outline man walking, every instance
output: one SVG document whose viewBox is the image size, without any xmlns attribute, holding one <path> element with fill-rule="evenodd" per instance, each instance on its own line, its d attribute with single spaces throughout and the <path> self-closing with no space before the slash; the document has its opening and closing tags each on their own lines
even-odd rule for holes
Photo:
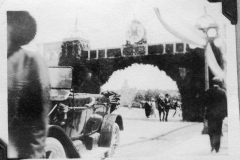
<svg viewBox="0 0 240 160">
<path fill-rule="evenodd" d="M 169 110 L 171 106 L 171 104 L 170 99 L 168 94 L 166 94 L 165 97 L 164 101 L 165 105 L 165 109 L 166 115 L 165 114 L 166 118 L 165 116 L 165 121 L 169 121 L 167 120 L 168 116 Z"/>
<path fill-rule="evenodd" d="M 213 87 L 206 91 L 206 93 L 204 103 L 206 107 L 206 118 L 208 121 L 208 132 L 212 149 L 211 151 L 215 150 L 217 152 L 219 151 L 220 145 L 220 141 L 222 133 L 222 127 L 223 119 L 226 117 L 227 113 L 227 99 L 225 90 L 221 89 L 220 86 L 222 85 L 222 81 L 218 77 L 214 77 L 213 82 Z"/>
</svg>

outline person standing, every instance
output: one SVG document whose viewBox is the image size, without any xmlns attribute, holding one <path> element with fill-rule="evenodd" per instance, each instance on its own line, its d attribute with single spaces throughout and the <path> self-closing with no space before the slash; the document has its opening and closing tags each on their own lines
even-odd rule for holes
<svg viewBox="0 0 240 160">
<path fill-rule="evenodd" d="M 205 96 L 204 103 L 206 107 L 206 115 L 205 117 L 208 121 L 208 132 L 210 139 L 210 143 L 212 148 L 211 151 L 216 150 L 214 151 L 219 152 L 220 146 L 221 137 L 222 133 L 222 126 L 223 120 L 227 115 L 227 99 L 225 90 L 219 87 L 222 85 L 222 82 L 220 78 L 216 77 L 214 77 L 213 80 L 213 87 L 207 90 Z"/>
<path fill-rule="evenodd" d="M 43 158 L 45 154 L 44 150 L 45 144 L 45 139 L 47 135 L 47 114 L 50 107 L 49 94 L 50 87 L 47 66 L 44 59 L 39 55 L 23 49 L 20 47 L 27 44 L 35 37 L 37 29 L 36 21 L 34 19 L 27 11 L 7 11 L 7 43 L 8 47 L 7 54 L 8 96 L 8 131 L 9 135 L 8 154 L 8 158 L 20 158 L 18 159 L 34 158 L 38 159 Z"/>
</svg>

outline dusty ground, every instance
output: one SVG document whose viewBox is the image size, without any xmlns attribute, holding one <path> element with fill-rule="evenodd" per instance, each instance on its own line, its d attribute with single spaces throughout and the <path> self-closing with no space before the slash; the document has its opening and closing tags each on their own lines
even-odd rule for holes
<svg viewBox="0 0 240 160">
<path fill-rule="evenodd" d="M 120 139 L 120 145 L 118 149 L 113 158 L 120 159 L 124 158 L 124 159 L 141 157 L 142 158 L 152 157 L 188 155 L 191 156 L 209 156 L 217 155 L 226 156 L 228 153 L 228 138 L 227 122 L 223 126 L 223 134 L 221 148 L 220 152 L 218 154 L 210 152 L 210 143 L 208 135 L 202 135 L 201 132 L 203 128 L 203 123 L 183 122 L 181 121 L 181 117 L 171 117 L 174 111 L 170 110 L 168 122 L 160 122 L 158 116 L 156 117 L 146 118 L 143 109 L 135 109 L 121 108 L 115 112 L 119 113 L 123 116 L 124 122 L 124 131 L 121 131 Z"/>
</svg>

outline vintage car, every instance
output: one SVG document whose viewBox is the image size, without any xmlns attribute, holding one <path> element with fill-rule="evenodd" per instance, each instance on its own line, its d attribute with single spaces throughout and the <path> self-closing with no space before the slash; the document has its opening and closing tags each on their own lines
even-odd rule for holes
<svg viewBox="0 0 240 160">
<path fill-rule="evenodd" d="M 81 158 L 83 153 L 93 150 L 100 147 L 108 147 L 106 157 L 111 157 L 119 143 L 119 131 L 123 129 L 123 121 L 121 115 L 110 113 L 111 106 L 111 102 L 109 99 L 110 94 L 98 94 L 76 93 L 72 92 L 72 73 L 73 69 L 70 67 L 49 67 L 50 83 L 51 85 L 50 98 L 52 102 L 52 108 L 48 114 L 49 122 L 48 136 L 46 140 L 46 146 L 45 148 L 46 158 Z"/>
</svg>

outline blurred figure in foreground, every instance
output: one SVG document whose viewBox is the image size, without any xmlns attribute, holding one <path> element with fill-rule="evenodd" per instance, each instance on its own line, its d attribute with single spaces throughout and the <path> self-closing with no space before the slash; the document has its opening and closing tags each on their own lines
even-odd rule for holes
<svg viewBox="0 0 240 160">
<path fill-rule="evenodd" d="M 49 83 L 47 66 L 43 58 L 36 54 L 22 49 L 21 46 L 28 44 L 35 36 L 37 28 L 36 22 L 32 16 L 26 11 L 7 11 L 7 46 L 8 44 L 7 56 L 8 89 L 8 129 L 9 135 L 8 154 L 8 158 L 17 158 L 21 159 L 30 158 L 43 158 L 44 156 L 45 139 L 47 134 L 47 113 L 50 106 L 49 102 Z"/>
<path fill-rule="evenodd" d="M 211 151 L 216 150 L 214 151 L 219 152 L 220 146 L 221 137 L 222 133 L 222 126 L 223 120 L 227 115 L 227 99 L 225 90 L 219 87 L 222 85 L 222 82 L 220 78 L 216 77 L 214 77 L 213 80 L 213 87 L 209 89 L 206 91 L 204 103 L 206 107 L 206 118 L 208 121 L 208 132 L 212 149 Z"/>
</svg>

